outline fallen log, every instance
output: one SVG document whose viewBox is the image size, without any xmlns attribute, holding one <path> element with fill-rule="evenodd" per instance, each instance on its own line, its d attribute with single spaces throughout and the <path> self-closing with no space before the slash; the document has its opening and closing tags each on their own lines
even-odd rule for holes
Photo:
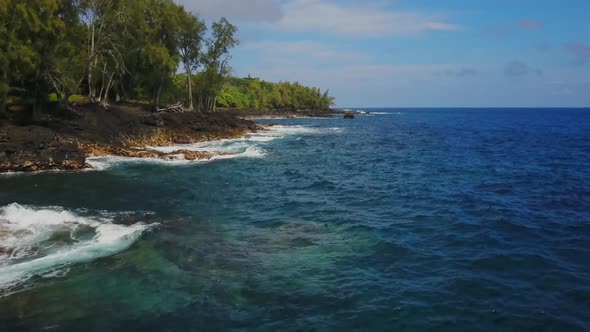
<svg viewBox="0 0 590 332">
<path fill-rule="evenodd" d="M 181 102 L 177 104 L 171 105 L 163 108 L 159 108 L 158 107 L 157 112 L 179 113 L 180 113 L 184 112 L 184 108 Z"/>
</svg>

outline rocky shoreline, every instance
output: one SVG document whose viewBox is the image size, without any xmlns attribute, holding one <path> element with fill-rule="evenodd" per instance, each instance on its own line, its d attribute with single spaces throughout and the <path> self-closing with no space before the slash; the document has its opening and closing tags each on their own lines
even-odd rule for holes
<svg viewBox="0 0 590 332">
<path fill-rule="evenodd" d="M 151 149 L 150 146 L 165 146 L 240 137 L 248 133 L 264 129 L 249 119 L 268 117 L 309 117 L 332 116 L 339 113 L 331 111 L 289 111 L 223 110 L 212 113 L 185 112 L 181 113 L 152 113 L 150 108 L 140 104 L 117 104 L 105 108 L 92 104 L 74 106 L 71 110 L 65 111 L 57 109 L 47 111 L 33 120 L 32 110 L 19 106 L 10 106 L 6 112 L 0 114 L 0 173 L 15 172 L 31 172 L 51 170 L 64 170 L 71 171 L 92 168 L 85 158 L 110 155 L 123 157 L 173 159 L 182 154 L 186 160 L 205 160 L 227 153 L 200 152 L 181 150 L 165 153 Z"/>
</svg>

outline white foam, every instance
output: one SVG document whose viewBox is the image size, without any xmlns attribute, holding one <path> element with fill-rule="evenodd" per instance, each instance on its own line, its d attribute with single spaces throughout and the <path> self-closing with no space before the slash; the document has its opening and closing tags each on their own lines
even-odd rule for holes
<svg viewBox="0 0 590 332">
<path fill-rule="evenodd" d="M 16 203 L 0 208 L 0 247 L 7 253 L 0 257 L 0 296 L 5 292 L 35 276 L 46 277 L 63 276 L 69 267 L 75 264 L 90 262 L 96 259 L 109 256 L 125 250 L 138 240 L 142 233 L 151 226 L 139 223 L 129 226 L 112 224 L 110 219 L 102 217 L 84 217 L 58 207 L 40 208 L 22 206 Z M 54 237 L 62 235 L 56 241 Z"/>
<path fill-rule="evenodd" d="M 291 120 L 296 119 L 317 120 L 328 120 L 333 119 L 333 116 L 338 114 L 331 114 L 329 115 L 320 117 L 318 116 L 311 117 L 307 116 L 282 117 L 277 116 L 277 117 L 268 116 L 260 117 L 255 117 L 257 116 L 251 117 L 247 117 L 247 119 L 254 120 Z"/>
<path fill-rule="evenodd" d="M 212 158 L 203 160 L 186 160 L 182 154 L 170 155 L 163 158 L 136 158 L 113 156 L 104 156 L 87 158 L 87 162 L 96 170 L 105 170 L 126 163 L 155 163 L 165 165 L 185 165 L 191 163 L 205 163 L 214 161 L 241 158 L 255 158 L 264 157 L 266 152 L 260 145 L 274 140 L 281 139 L 292 136 L 313 135 L 327 133 L 342 132 L 343 128 L 324 128 L 295 125 L 296 126 L 274 125 L 260 131 L 251 133 L 240 138 L 215 140 L 188 144 L 180 144 L 168 146 L 154 147 L 147 148 L 163 153 L 170 154 L 182 150 L 197 152 L 208 152 L 212 154 Z"/>
<path fill-rule="evenodd" d="M 218 155 L 213 156 L 209 161 L 218 160 L 230 159 L 241 158 L 255 158 L 262 157 L 265 155 L 265 151 L 261 148 L 256 146 L 249 146 L 244 152 L 236 154 Z"/>
<path fill-rule="evenodd" d="M 270 137 L 286 138 L 291 136 L 316 135 L 330 133 L 339 133 L 345 130 L 343 128 L 335 127 L 330 128 L 320 127 L 313 127 L 297 125 L 292 126 L 278 125 L 273 126 L 269 127 L 264 131 L 255 135 L 272 136 Z"/>
<path fill-rule="evenodd" d="M 292 126 L 276 125 L 268 128 L 268 132 L 270 132 L 280 136 L 304 134 L 319 134 L 323 132 L 323 130 L 330 130 L 328 129 L 324 129 L 316 127 L 300 126 L 301 125 Z"/>
<path fill-rule="evenodd" d="M 225 139 L 210 141 L 200 142 L 188 144 L 181 144 L 168 146 L 158 147 L 149 147 L 149 148 L 160 152 L 167 153 L 171 153 L 175 151 L 182 150 L 194 151 L 199 152 L 212 152 L 210 153 L 220 152 L 237 153 L 242 151 L 250 145 L 247 138 L 240 138 L 236 139 Z"/>
<path fill-rule="evenodd" d="M 254 134 L 250 136 L 249 136 L 248 140 L 254 142 L 269 142 L 277 139 L 281 139 L 282 137 L 277 135 L 261 133 L 257 134 Z"/>
<path fill-rule="evenodd" d="M 248 146 L 243 152 L 223 151 L 221 150 L 215 151 L 219 154 L 215 154 L 209 159 L 205 159 L 187 160 L 183 154 L 168 155 L 163 158 L 138 158 L 114 156 L 104 156 L 87 158 L 87 162 L 97 171 L 102 171 L 125 164 L 149 164 L 149 163 L 162 165 L 173 166 L 194 164 L 203 163 L 207 163 L 218 160 L 224 160 L 242 158 L 257 158 L 264 157 L 266 153 L 265 150 L 257 146 Z M 180 145 L 176 145 L 174 146 L 166 147 L 173 151 L 183 150 L 194 151 L 208 151 L 206 150 L 196 150 L 193 148 Z"/>
<path fill-rule="evenodd" d="M 191 162 L 191 161 L 184 159 L 184 155 L 173 155 L 171 159 L 153 158 L 139 158 L 116 156 L 109 156 L 93 157 L 87 158 L 86 162 L 94 168 L 89 170 L 102 171 L 118 166 L 125 164 L 140 164 L 149 163 L 167 165 L 185 165 Z"/>
</svg>

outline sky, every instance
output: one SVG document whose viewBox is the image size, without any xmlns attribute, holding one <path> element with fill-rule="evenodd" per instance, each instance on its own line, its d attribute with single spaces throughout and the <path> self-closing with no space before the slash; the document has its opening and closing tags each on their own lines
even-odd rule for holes
<svg viewBox="0 0 590 332">
<path fill-rule="evenodd" d="M 269 81 L 293 81 L 330 90 L 340 107 L 590 107 L 590 0 L 304 0 L 175 0 L 208 21 L 226 17 L 239 28 L 240 45 L 233 52 L 232 64 L 234 75 L 259 77 Z"/>
</svg>

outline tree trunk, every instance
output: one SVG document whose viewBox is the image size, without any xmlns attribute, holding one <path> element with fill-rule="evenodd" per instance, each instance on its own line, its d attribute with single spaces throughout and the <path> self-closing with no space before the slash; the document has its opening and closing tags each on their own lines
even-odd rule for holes
<svg viewBox="0 0 590 332">
<path fill-rule="evenodd" d="M 212 105 L 212 111 L 215 112 L 216 110 L 217 95 L 215 95 Z"/>
<path fill-rule="evenodd" d="M 189 110 L 192 111 L 193 111 L 193 104 L 192 85 L 192 81 L 190 68 L 187 69 L 188 78 L 188 82 L 189 98 Z"/>
<path fill-rule="evenodd" d="M 103 67 L 101 83 L 101 87 L 99 93 L 95 97 L 97 96 L 98 98 L 98 102 L 102 102 L 103 92 L 105 88 L 105 74 L 107 66 L 106 62 L 105 62 Z"/>
<path fill-rule="evenodd" d="M 94 58 L 95 46 L 95 25 L 94 18 L 93 16 L 91 23 L 91 29 L 90 54 L 89 54 L 91 61 L 88 72 L 88 78 L 89 96 L 90 100 L 94 100 L 95 94 L 95 89 L 92 82 L 92 73 L 93 69 L 96 64 L 96 59 Z"/>
<path fill-rule="evenodd" d="M 89 99 L 93 101 L 95 96 L 95 87 L 93 86 L 92 79 L 92 72 L 93 66 L 91 65 L 88 72 L 88 89 L 89 87 L 88 95 Z"/>
<path fill-rule="evenodd" d="M 38 121 L 40 120 L 41 102 L 40 93 L 38 87 L 36 86 L 33 93 L 33 100 L 34 100 L 32 113 L 31 120 L 33 123 Z"/>
<path fill-rule="evenodd" d="M 112 86 L 114 77 L 115 74 L 113 72 L 110 77 L 107 85 L 106 88 L 103 98 L 104 100 L 108 100 L 109 92 Z"/>
<path fill-rule="evenodd" d="M 102 95 L 104 87 L 104 84 L 101 84 L 101 88 L 98 94 L 97 93 L 98 98 L 95 98 L 97 102 L 98 100 L 99 104 L 102 100 Z"/>
<path fill-rule="evenodd" d="M 155 103 L 156 108 L 158 108 L 160 104 L 160 98 L 162 87 L 162 85 L 160 84 L 157 90 L 156 96 Z"/>
<path fill-rule="evenodd" d="M 1 97 L 1 102 L 2 104 L 0 108 L 0 114 L 4 113 L 6 112 L 8 107 L 7 102 L 7 97 L 8 91 L 6 91 L 10 89 L 7 88 L 3 93 Z M 6 82 L 7 85 L 8 83 L 7 73 L 5 71 L 3 74 L 3 81 Z"/>
<path fill-rule="evenodd" d="M 60 98 L 60 104 L 63 109 L 69 110 L 70 108 L 69 102 L 69 98 L 71 94 L 69 93 L 65 93 L 63 97 L 64 98 Z"/>
<path fill-rule="evenodd" d="M 119 85 L 121 89 L 121 91 L 123 95 L 123 100 L 126 102 L 130 101 L 129 100 L 129 98 L 125 89 L 125 87 L 123 83 L 121 82 Z"/>
</svg>

